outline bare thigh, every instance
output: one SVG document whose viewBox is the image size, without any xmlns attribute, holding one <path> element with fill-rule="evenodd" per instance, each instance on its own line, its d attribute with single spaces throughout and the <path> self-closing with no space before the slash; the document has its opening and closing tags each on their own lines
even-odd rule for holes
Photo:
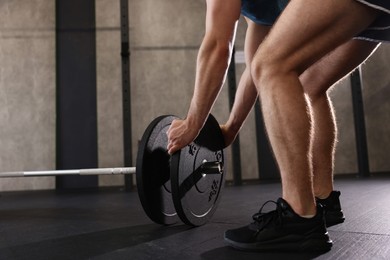
<svg viewBox="0 0 390 260">
<path fill-rule="evenodd" d="M 280 71 L 296 71 L 299 75 L 322 57 L 350 39 L 369 26 L 378 15 L 378 11 L 359 3 L 354 0 L 328 0 L 324 1 L 314 0 L 291 0 L 268 36 L 260 47 L 255 58 L 271 65 L 276 63 Z"/>
<path fill-rule="evenodd" d="M 258 47 L 262 42 L 266 36 L 269 32 L 271 27 L 257 24 L 245 17 L 245 19 L 247 23 L 247 28 L 245 42 L 245 51 L 246 65 L 249 66 Z"/>
<path fill-rule="evenodd" d="M 301 81 L 305 91 L 310 97 L 315 98 L 324 94 L 330 87 L 350 73 L 353 70 L 367 59 L 374 51 L 380 43 L 363 40 L 354 39 L 347 42 L 338 47 L 333 51 L 311 66 L 300 76 L 300 81 Z"/>
</svg>

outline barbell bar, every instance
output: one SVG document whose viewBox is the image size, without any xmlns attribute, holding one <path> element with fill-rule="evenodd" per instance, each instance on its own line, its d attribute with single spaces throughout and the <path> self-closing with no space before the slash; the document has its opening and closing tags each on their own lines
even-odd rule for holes
<svg viewBox="0 0 390 260">
<path fill-rule="evenodd" d="M 55 176 L 78 175 L 127 175 L 136 173 L 136 167 L 117 167 L 113 168 L 98 168 L 82 169 L 60 170 L 31 171 L 26 171 L 4 172 L 0 172 L 0 178 L 26 177 L 44 177 Z M 222 174 L 222 166 L 220 162 L 215 161 L 213 162 L 203 162 L 195 171 L 200 172 L 204 175 L 210 174 Z"/>
<path fill-rule="evenodd" d="M 0 173 L 0 178 L 17 177 L 37 177 L 54 176 L 77 175 L 118 175 L 131 174 L 135 174 L 136 170 L 136 167 L 120 167 L 116 168 L 102 168 L 82 169 L 60 170 L 34 171 L 26 171 L 4 172 Z"/>
</svg>

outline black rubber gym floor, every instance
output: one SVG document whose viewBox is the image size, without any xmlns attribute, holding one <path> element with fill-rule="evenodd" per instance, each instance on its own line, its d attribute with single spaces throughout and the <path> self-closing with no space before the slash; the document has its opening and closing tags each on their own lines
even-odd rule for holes
<svg viewBox="0 0 390 260">
<path fill-rule="evenodd" d="M 202 227 L 192 228 L 180 223 L 173 226 L 161 226 L 150 221 L 143 212 L 136 192 L 127 193 L 117 189 L 102 190 L 91 192 L 61 193 L 50 191 L 2 193 L 0 199 L 0 259 L 178 259 L 182 260 L 195 259 L 314 259 L 390 259 L 390 175 L 377 176 L 366 179 L 346 178 L 336 178 L 336 188 L 342 191 L 341 201 L 346 218 L 345 223 L 329 228 L 329 232 L 334 244 L 332 250 L 324 254 L 308 253 L 289 253 L 273 252 L 261 253 L 237 251 L 227 246 L 223 239 L 224 230 L 248 224 L 252 216 L 266 200 L 279 198 L 281 192 L 279 183 L 268 183 L 235 187 L 225 187 L 222 200 L 212 220 Z"/>
</svg>

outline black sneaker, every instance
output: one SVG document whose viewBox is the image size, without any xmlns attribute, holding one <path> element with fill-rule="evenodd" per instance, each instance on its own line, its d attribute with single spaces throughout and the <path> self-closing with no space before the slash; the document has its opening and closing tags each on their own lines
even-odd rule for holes
<svg viewBox="0 0 390 260">
<path fill-rule="evenodd" d="M 253 216 L 254 222 L 247 226 L 240 228 L 226 231 L 224 237 L 227 242 L 235 248 L 243 250 L 256 251 L 284 250 L 285 251 L 326 251 L 330 250 L 332 246 L 332 242 L 329 237 L 325 226 L 322 207 L 318 204 L 317 209 L 317 214 L 312 218 L 305 218 L 301 217 L 295 213 L 286 201 L 281 198 L 276 202 L 271 201 L 276 204 L 276 210 L 266 213 L 262 213 L 262 209 L 267 202 L 262 206 L 259 212 Z"/>
<path fill-rule="evenodd" d="M 339 197 L 340 197 L 340 191 L 332 191 L 328 197 L 329 198 L 323 199 L 316 198 L 317 203 L 321 204 L 323 206 L 324 210 L 325 220 L 327 228 L 328 227 L 339 224 L 344 222 L 345 218 L 342 210 Z"/>
</svg>

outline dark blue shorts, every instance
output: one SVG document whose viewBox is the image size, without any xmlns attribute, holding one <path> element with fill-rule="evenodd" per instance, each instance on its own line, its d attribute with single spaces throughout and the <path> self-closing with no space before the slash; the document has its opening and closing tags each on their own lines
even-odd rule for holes
<svg viewBox="0 0 390 260">
<path fill-rule="evenodd" d="M 269 26 L 273 25 L 278 17 L 284 9 L 288 2 L 288 0 L 242 0 L 241 9 L 241 14 L 258 24 Z"/>
<path fill-rule="evenodd" d="M 381 11 L 379 16 L 366 30 L 359 34 L 356 38 L 361 39 L 377 41 L 385 41 L 390 42 L 390 0 L 356 0 L 359 2 L 366 5 Z"/>
</svg>

